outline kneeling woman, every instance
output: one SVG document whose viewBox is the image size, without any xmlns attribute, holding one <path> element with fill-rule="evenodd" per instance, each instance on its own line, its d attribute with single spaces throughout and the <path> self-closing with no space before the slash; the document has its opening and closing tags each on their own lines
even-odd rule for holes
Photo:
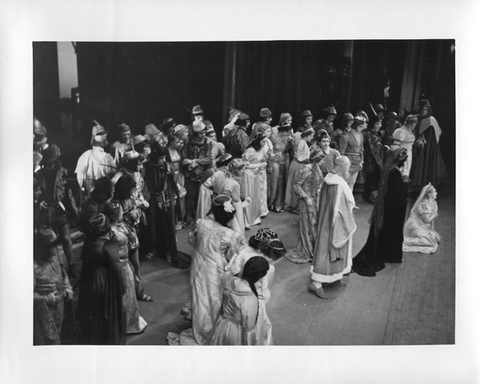
<svg viewBox="0 0 480 384">
<path fill-rule="evenodd" d="M 242 278 L 235 277 L 225 289 L 223 293 L 222 309 L 215 325 L 212 336 L 209 341 L 209 345 L 256 345 L 256 335 L 255 328 L 259 313 L 259 296 L 255 287 L 255 283 L 264 277 L 267 273 L 269 269 L 269 263 L 262 256 L 255 256 L 248 260 L 243 269 Z"/>
</svg>

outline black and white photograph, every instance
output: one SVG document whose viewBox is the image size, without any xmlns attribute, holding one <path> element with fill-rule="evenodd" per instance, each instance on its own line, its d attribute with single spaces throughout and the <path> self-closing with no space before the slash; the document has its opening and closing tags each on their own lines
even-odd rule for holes
<svg viewBox="0 0 480 384">
<path fill-rule="evenodd" d="M 129 20 L 129 11 L 110 8 L 104 29 L 93 26 L 93 20 L 74 33 L 65 29 L 66 19 L 56 29 L 41 21 L 24 35 L 9 39 L 0 74 L 9 85 L 21 77 L 21 93 L 3 93 L 2 146 L 2 193 L 5 206 L 2 241 L 5 248 L 1 270 L 5 276 L 1 319 L 10 343 L 35 362 L 23 373 L 19 355 L 1 352 L 7 378 L 16 382 L 45 382 L 49 375 L 85 381 L 100 379 L 112 382 L 155 380 L 204 382 L 258 380 L 286 382 L 475 382 L 480 379 L 476 363 L 474 320 L 478 314 L 473 283 L 476 269 L 472 256 L 474 205 L 465 199 L 475 190 L 475 178 L 465 152 L 474 153 L 473 136 L 466 128 L 475 113 L 464 69 L 474 61 L 458 18 L 444 33 L 434 33 L 449 16 L 440 11 L 436 20 L 403 10 L 399 17 L 364 10 L 347 18 L 348 33 L 341 28 L 322 35 L 320 24 L 300 33 L 293 25 L 301 19 L 296 13 L 260 23 L 257 13 L 245 24 L 248 13 L 233 5 L 220 7 L 216 18 L 190 21 L 178 35 L 174 8 L 150 7 L 165 11 L 159 30 L 147 35 L 136 16 L 149 14 L 131 10 L 137 28 L 121 32 L 121 22 Z M 229 22 L 249 29 L 243 33 L 221 33 Z M 82 4 L 80 20 L 87 20 L 94 5 Z M 9 110 L 7 98 L 19 98 L 30 97 Z M 415 34 L 394 27 L 415 22 Z M 21 124 L 9 120 L 21 110 Z M 465 4 L 456 11 L 459 16 L 468 14 Z M 362 29 L 372 21 L 384 27 Z M 20 6 L 22 25 L 28 12 Z M 33 122 L 33 157 L 29 128 Z M 8 180 L 22 180 L 18 190 Z M 304 8 L 322 9 L 305 1 Z M 15 148 L 22 148 L 17 166 Z M 72 8 L 61 8 L 72 18 Z M 223 19 L 218 26 L 207 21 Z M 13 70 L 15 60 L 24 64 Z"/>
</svg>

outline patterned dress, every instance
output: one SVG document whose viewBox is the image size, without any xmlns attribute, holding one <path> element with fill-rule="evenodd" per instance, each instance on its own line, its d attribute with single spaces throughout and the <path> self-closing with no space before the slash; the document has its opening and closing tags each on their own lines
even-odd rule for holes
<svg viewBox="0 0 480 384">
<path fill-rule="evenodd" d="M 285 200 L 285 209 L 297 213 L 298 211 L 298 204 L 299 202 L 298 197 L 293 188 L 297 175 L 309 161 L 310 155 L 310 150 L 308 145 L 306 141 L 302 138 L 298 140 L 298 141 L 294 150 L 294 157 L 290 167 L 287 182 Z"/>
<path fill-rule="evenodd" d="M 61 329 L 64 316 L 64 293 L 66 288 L 72 290 L 64 265 L 62 264 L 59 252 L 59 246 L 52 249 L 53 252 L 48 260 L 43 261 L 35 260 L 34 265 L 34 344 L 39 345 L 58 343 L 60 338 Z M 43 297 L 51 293 L 54 293 L 56 299 L 54 303 L 46 304 Z"/>
<path fill-rule="evenodd" d="M 313 254 L 315 243 L 317 224 L 318 204 L 318 200 L 321 184 L 323 181 L 323 176 L 319 166 L 316 162 L 315 164 L 307 164 L 297 176 L 296 181 L 294 185 L 294 189 L 299 198 L 300 224 L 300 239 L 296 251 L 296 258 L 288 258 L 296 263 L 307 262 L 313 260 Z"/>
</svg>

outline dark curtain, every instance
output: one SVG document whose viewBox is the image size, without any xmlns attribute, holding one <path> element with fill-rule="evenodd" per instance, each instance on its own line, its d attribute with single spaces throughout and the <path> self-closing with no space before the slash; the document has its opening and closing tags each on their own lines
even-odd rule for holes
<svg viewBox="0 0 480 384">
<path fill-rule="evenodd" d="M 53 133 L 59 132 L 61 127 L 60 120 L 60 102 L 59 79 L 57 42 L 33 42 L 33 98 L 34 116 L 44 123 L 48 131 L 48 135 L 51 137 Z"/>
<path fill-rule="evenodd" d="M 347 103 L 350 78 L 350 42 L 340 41 L 288 41 L 284 42 L 244 42 L 228 43 L 226 54 L 226 77 L 230 82 L 230 87 L 226 86 L 224 93 L 226 106 L 237 108 L 249 114 L 252 122 L 257 121 L 259 110 L 263 107 L 269 107 L 274 115 L 274 125 L 278 122 L 279 115 L 283 112 L 290 112 L 295 119 L 301 111 L 307 109 L 311 110 L 315 118 L 322 117 L 322 111 L 328 104 L 334 104 L 337 108 L 344 109 Z M 228 108 L 223 116 L 226 120 Z"/>
<path fill-rule="evenodd" d="M 110 130 L 123 122 L 130 125 L 134 134 L 144 133 L 144 128 L 147 123 L 153 123 L 159 127 L 165 117 L 172 117 L 179 123 L 190 124 L 190 111 L 195 104 L 201 104 L 205 114 L 205 118 L 212 121 L 217 131 L 221 132 L 223 105 L 225 43 L 158 43 L 118 43 L 77 43 L 78 76 L 81 107 L 87 139 L 92 125 L 92 119 L 96 119 Z"/>
</svg>

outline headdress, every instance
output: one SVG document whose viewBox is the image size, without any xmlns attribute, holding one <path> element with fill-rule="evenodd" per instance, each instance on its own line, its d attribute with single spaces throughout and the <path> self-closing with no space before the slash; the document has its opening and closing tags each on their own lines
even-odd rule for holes
<svg viewBox="0 0 480 384">
<path fill-rule="evenodd" d="M 100 236 L 110 231 L 111 226 L 109 221 L 107 217 L 102 213 L 98 213 L 91 216 L 88 221 L 88 229 L 90 233 L 90 234 Z"/>
<path fill-rule="evenodd" d="M 229 153 L 225 153 L 218 158 L 216 162 L 216 166 L 219 167 L 225 166 L 229 164 L 233 159 L 233 156 Z"/>
<path fill-rule="evenodd" d="M 235 211 L 235 209 L 232 203 L 232 199 L 229 196 L 225 195 L 219 195 L 213 199 L 212 204 L 215 206 L 223 206 L 223 210 L 230 213 Z"/>
<path fill-rule="evenodd" d="M 300 117 L 303 118 L 309 117 L 313 117 L 313 116 L 310 110 L 305 110 L 301 112 Z"/>
</svg>

